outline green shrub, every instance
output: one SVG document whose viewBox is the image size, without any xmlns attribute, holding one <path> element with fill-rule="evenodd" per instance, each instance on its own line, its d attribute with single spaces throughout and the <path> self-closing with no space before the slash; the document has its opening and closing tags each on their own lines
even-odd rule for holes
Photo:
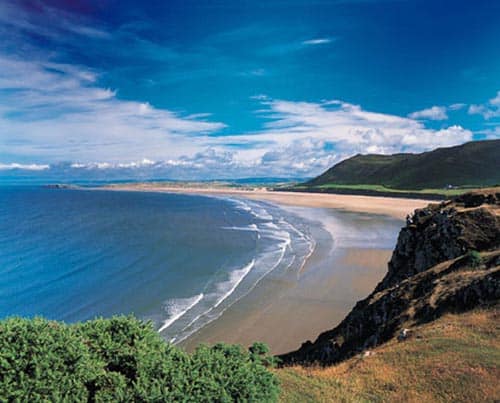
<svg viewBox="0 0 500 403">
<path fill-rule="evenodd" d="M 266 367 L 273 364 L 264 345 L 254 344 L 259 348 L 247 353 L 241 346 L 218 344 L 212 347 L 201 346 L 191 355 L 165 342 L 149 323 L 144 323 L 132 317 L 121 316 L 108 319 L 100 319 L 72 325 L 38 318 L 32 319 L 10 318 L 0 322 L 0 401 L 197 401 L 201 402 L 216 401 L 220 402 L 243 401 L 276 401 L 279 392 L 277 379 Z"/>
<path fill-rule="evenodd" d="M 471 267 L 476 269 L 480 267 L 482 263 L 482 258 L 479 252 L 475 250 L 470 250 L 467 254 L 466 258 L 468 263 Z"/>
</svg>

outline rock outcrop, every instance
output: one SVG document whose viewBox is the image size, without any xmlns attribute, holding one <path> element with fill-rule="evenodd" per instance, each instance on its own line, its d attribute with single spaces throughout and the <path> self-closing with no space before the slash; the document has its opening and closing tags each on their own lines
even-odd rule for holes
<svg viewBox="0 0 500 403">
<path fill-rule="evenodd" d="M 407 224 L 400 232 L 397 244 L 388 266 L 388 273 L 367 298 L 357 303 L 345 319 L 334 329 L 321 334 L 315 342 L 306 342 L 298 350 L 281 356 L 283 363 L 318 363 L 328 364 L 340 361 L 395 337 L 404 330 L 411 332 L 412 326 L 431 321 L 448 312 L 461 312 L 481 306 L 498 303 L 500 296 L 500 191 L 494 189 L 467 194 L 439 204 L 433 204 L 418 210 L 407 220 Z"/>
</svg>

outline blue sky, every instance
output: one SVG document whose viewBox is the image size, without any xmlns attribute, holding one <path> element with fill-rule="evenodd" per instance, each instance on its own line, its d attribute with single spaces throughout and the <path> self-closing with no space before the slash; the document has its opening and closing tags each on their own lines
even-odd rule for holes
<svg viewBox="0 0 500 403">
<path fill-rule="evenodd" d="M 41 172 L 64 168 L 68 172 L 121 171 L 128 176 L 184 178 L 212 178 L 258 176 L 313 176 L 346 157 L 359 153 L 420 152 L 438 147 L 460 144 L 473 139 L 500 138 L 500 2 L 488 0 L 471 1 L 377 0 L 271 0 L 264 2 L 237 0 L 190 0 L 157 2 L 133 1 L 81 1 L 4 1 L 0 7 L 0 170 Z"/>
</svg>

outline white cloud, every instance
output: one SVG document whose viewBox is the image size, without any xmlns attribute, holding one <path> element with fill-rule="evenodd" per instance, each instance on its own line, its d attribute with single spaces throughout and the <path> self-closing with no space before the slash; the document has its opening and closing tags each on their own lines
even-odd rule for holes
<svg viewBox="0 0 500 403">
<path fill-rule="evenodd" d="M 248 166 L 253 164 L 255 172 L 261 175 L 266 172 L 288 175 L 315 175 L 340 160 L 358 153 L 373 153 L 422 152 L 438 147 L 457 145 L 472 140 L 472 132 L 456 125 L 440 130 L 427 129 L 420 121 L 388 114 L 376 113 L 363 110 L 360 106 L 334 100 L 321 103 L 295 102 L 280 100 L 272 100 L 261 97 L 261 103 L 266 109 L 262 112 L 268 120 L 264 130 L 254 133 L 217 138 L 212 141 L 212 147 L 224 147 L 224 143 L 237 144 L 245 148 L 238 149 L 237 160 L 243 162 Z"/>
<path fill-rule="evenodd" d="M 500 139 L 500 126 L 496 126 L 492 128 L 488 128 L 478 132 L 477 133 L 483 136 L 485 137 L 483 138 L 489 140 Z"/>
<path fill-rule="evenodd" d="M 124 162 L 118 163 L 101 162 L 79 163 L 72 163 L 70 166 L 75 169 L 112 169 L 135 168 L 151 167 L 159 164 L 156 162 L 145 158 L 139 161 Z"/>
<path fill-rule="evenodd" d="M 86 162 L 98 159 L 120 162 L 134 160 L 138 157 L 159 160 L 196 152 L 201 148 L 192 141 L 192 135 L 204 135 L 223 129 L 224 124 L 207 120 L 207 115 L 183 116 L 168 110 L 156 108 L 145 102 L 119 100 L 115 91 L 97 86 L 98 76 L 95 72 L 81 68 L 43 61 L 25 61 L 0 55 L 0 89 L 3 93 L 0 103 L 0 137 L 4 153 L 50 161 L 81 161 Z"/>
<path fill-rule="evenodd" d="M 314 39 L 306 40 L 301 43 L 304 45 L 318 45 L 331 43 L 333 41 L 329 38 L 316 38 Z"/>
<path fill-rule="evenodd" d="M 467 105 L 464 103 L 455 103 L 448 106 L 448 108 L 449 110 L 454 111 L 460 110 L 466 107 Z"/>
<path fill-rule="evenodd" d="M 407 116 L 413 119 L 421 119 L 440 120 L 444 120 L 448 119 L 446 111 L 446 107 L 442 106 L 432 106 L 432 107 L 411 113 Z"/>
<path fill-rule="evenodd" d="M 46 170 L 50 168 L 50 166 L 46 164 L 32 164 L 10 163 L 6 164 L 4 163 L 0 163 L 0 170 L 13 170 L 17 169 L 21 170 L 38 171 Z"/>
<path fill-rule="evenodd" d="M 474 104 L 469 106 L 468 113 L 471 114 L 479 114 L 483 116 L 483 118 L 488 120 L 492 118 L 500 117 L 500 91 L 498 91 L 495 97 L 491 99 L 485 104 L 476 105 Z"/>
<path fill-rule="evenodd" d="M 157 177 L 183 178 L 263 176 L 312 176 L 318 174 L 336 162 L 357 153 L 419 152 L 442 146 L 456 145 L 472 139 L 472 133 L 459 126 L 451 126 L 442 130 L 427 129 L 421 121 L 405 117 L 367 111 L 356 105 L 336 100 L 317 103 L 274 100 L 263 94 L 252 97 L 259 105 L 257 116 L 267 120 L 262 129 L 251 133 L 211 136 L 226 126 L 222 123 L 210 121 L 207 114 L 182 115 L 141 102 L 120 100 L 116 91 L 98 86 L 99 73 L 84 68 L 42 61 L 26 61 L 0 55 L 0 89 L 4 91 L 0 103 L 0 139 L 3 154 L 38 162 L 27 167 L 48 167 L 45 162 L 71 161 L 64 169 L 110 172 L 119 170 Z"/>
</svg>

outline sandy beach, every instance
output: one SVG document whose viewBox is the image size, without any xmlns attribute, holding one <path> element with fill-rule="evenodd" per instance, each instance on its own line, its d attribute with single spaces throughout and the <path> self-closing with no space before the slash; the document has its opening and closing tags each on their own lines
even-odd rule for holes
<svg viewBox="0 0 500 403">
<path fill-rule="evenodd" d="M 357 301 L 368 295 L 384 275 L 401 226 L 405 217 L 415 209 L 427 205 L 429 201 L 412 199 L 287 192 L 274 192 L 263 189 L 248 190 L 244 189 L 164 186 L 151 184 L 113 185 L 112 190 L 182 193 L 239 197 L 271 202 L 308 221 L 317 244 L 300 272 L 280 272 L 275 270 L 267 276 L 247 295 L 227 309 L 218 319 L 210 323 L 181 343 L 185 349 L 191 350 L 201 343 L 227 342 L 248 345 L 255 341 L 262 341 L 268 344 L 275 355 L 298 348 L 305 341 L 315 339 L 322 331 L 332 328 L 341 321 Z"/>
<path fill-rule="evenodd" d="M 122 184 L 107 186 L 106 189 L 134 191 L 150 191 L 159 192 L 235 196 L 272 202 L 283 205 L 322 208 L 341 209 L 349 211 L 388 215 L 402 219 L 414 210 L 425 206 L 431 202 L 430 200 L 367 196 L 292 192 L 270 191 L 265 188 L 242 189 L 238 188 L 208 186 L 204 187 L 163 185 L 159 184 L 138 183 L 136 184 Z"/>
<path fill-rule="evenodd" d="M 249 345 L 254 341 L 262 341 L 268 344 L 274 354 L 283 353 L 297 348 L 307 340 L 314 340 L 322 331 L 332 328 L 341 321 L 357 301 L 368 295 L 385 274 L 395 240 L 402 221 L 393 217 L 329 209 L 294 207 L 290 211 L 311 221 L 316 247 L 300 273 L 272 272 L 249 294 L 228 309 L 220 318 L 201 329 L 181 344 L 190 351 L 200 343 L 214 343 L 220 341 Z"/>
</svg>

